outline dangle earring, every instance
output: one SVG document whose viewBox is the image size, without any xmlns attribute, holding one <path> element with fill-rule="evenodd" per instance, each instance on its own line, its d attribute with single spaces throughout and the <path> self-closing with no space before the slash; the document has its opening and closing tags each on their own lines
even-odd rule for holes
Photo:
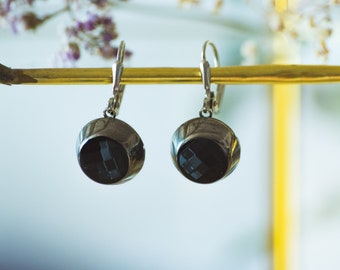
<svg viewBox="0 0 340 270">
<path fill-rule="evenodd" d="M 193 182 L 205 184 L 215 182 L 228 175 L 234 170 L 240 159 L 240 147 L 239 142 L 232 129 L 223 122 L 219 120 L 212 118 L 213 112 L 217 112 L 224 90 L 224 85 L 217 85 L 216 98 L 214 93 L 210 88 L 210 67 L 209 63 L 206 59 L 205 53 L 207 45 L 211 46 L 213 50 L 215 59 L 215 65 L 219 67 L 219 60 L 217 50 L 214 44 L 207 40 L 204 44 L 202 52 L 202 60 L 200 67 L 202 79 L 206 93 L 204 100 L 203 107 L 199 113 L 200 117 L 192 119 L 182 124 L 175 132 L 172 137 L 171 152 L 173 161 L 178 170 L 187 178 Z"/>
<path fill-rule="evenodd" d="M 117 61 L 112 65 L 113 77 L 113 96 L 109 100 L 107 109 L 104 112 L 104 117 L 91 121 L 83 127 L 79 134 L 76 148 L 79 165 L 85 174 L 94 181 L 104 184 L 119 184 L 131 179 L 140 171 L 143 165 L 145 157 L 145 152 L 143 142 L 135 130 L 126 123 L 115 118 L 118 114 L 124 92 L 125 86 L 120 84 L 123 68 L 123 63 L 125 52 L 125 43 L 122 41 L 117 53 Z"/>
</svg>

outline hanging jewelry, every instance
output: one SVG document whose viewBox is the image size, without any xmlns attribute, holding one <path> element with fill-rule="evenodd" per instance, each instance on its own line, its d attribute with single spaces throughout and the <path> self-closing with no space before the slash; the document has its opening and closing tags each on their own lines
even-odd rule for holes
<svg viewBox="0 0 340 270">
<path fill-rule="evenodd" d="M 199 114 L 200 117 L 192 119 L 182 124 L 173 134 L 171 146 L 171 153 L 173 161 L 176 167 L 185 177 L 194 182 L 199 183 L 212 183 L 217 181 L 228 175 L 234 170 L 240 159 L 240 147 L 239 142 L 232 129 L 223 122 L 219 120 L 212 118 L 213 113 L 217 111 L 224 91 L 224 85 L 217 85 L 216 98 L 214 92 L 211 91 L 210 74 L 210 67 L 209 63 L 206 59 L 206 49 L 207 45 L 211 46 L 213 50 L 215 58 L 215 64 L 219 67 L 219 60 L 217 50 L 214 44 L 207 40 L 204 44 L 202 52 L 202 60 L 200 66 L 203 84 L 206 92 L 202 108 Z"/>
<path fill-rule="evenodd" d="M 79 165 L 85 174 L 94 181 L 104 184 L 119 184 L 131 179 L 140 171 L 144 163 L 145 153 L 143 142 L 137 132 L 130 126 L 126 123 L 116 118 L 118 114 L 124 92 L 125 86 L 120 84 L 121 78 L 123 71 L 123 63 L 125 52 L 125 44 L 122 40 L 118 49 L 116 62 L 112 65 L 113 83 L 113 96 L 109 100 L 108 105 L 104 112 L 104 117 L 97 119 L 91 121 L 83 127 L 79 134 L 76 148 Z"/>
</svg>

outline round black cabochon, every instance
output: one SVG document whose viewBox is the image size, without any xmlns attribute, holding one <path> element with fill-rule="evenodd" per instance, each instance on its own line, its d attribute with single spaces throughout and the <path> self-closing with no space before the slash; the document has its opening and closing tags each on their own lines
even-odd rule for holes
<svg viewBox="0 0 340 270">
<path fill-rule="evenodd" d="M 121 144 L 113 140 L 103 136 L 99 136 L 89 140 L 84 144 L 80 152 L 79 163 L 81 167 L 85 174 L 93 180 L 100 183 L 107 184 L 111 184 L 116 182 L 122 179 L 126 174 L 128 170 L 129 164 L 129 160 L 126 151 Z"/>
<path fill-rule="evenodd" d="M 178 165 L 182 172 L 184 176 L 193 181 L 199 183 L 212 183 L 222 178 L 225 174 L 227 170 L 228 166 L 228 159 L 226 155 L 224 150 L 214 141 L 209 139 L 203 138 L 196 138 L 187 142 L 183 145 L 180 148 L 177 155 L 177 161 Z"/>
</svg>

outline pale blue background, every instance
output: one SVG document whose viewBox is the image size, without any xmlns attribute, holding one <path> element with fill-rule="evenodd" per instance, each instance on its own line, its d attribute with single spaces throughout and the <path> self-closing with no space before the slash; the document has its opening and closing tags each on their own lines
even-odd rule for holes
<svg viewBox="0 0 340 270">
<path fill-rule="evenodd" d="M 81 172 L 76 159 L 75 144 L 78 133 L 87 122 L 100 116 L 112 91 L 111 86 L 0 86 L 0 94 L 0 269 L 145 269 L 170 270 L 199 269 L 220 270 L 225 269 L 260 270 L 271 269 L 270 233 L 271 225 L 271 99 L 269 86 L 250 85 L 242 86 L 227 86 L 221 113 L 215 116 L 224 121 L 235 131 L 241 142 L 242 151 L 240 165 L 227 179 L 211 185 L 198 185 L 187 180 L 178 173 L 171 161 L 169 149 L 172 134 L 181 123 L 197 116 L 204 96 L 203 86 L 197 85 L 142 85 L 127 86 L 119 117 L 134 127 L 143 139 L 146 150 L 146 160 L 142 171 L 130 182 L 117 186 L 104 186 L 91 181 Z M 226 6 L 219 17 L 210 13 L 211 5 L 205 3 L 202 8 L 179 9 L 175 0 L 151 1 L 134 1 L 118 6 L 113 13 L 120 35 L 134 55 L 125 65 L 135 67 L 154 66 L 191 67 L 199 65 L 201 48 L 205 40 L 210 39 L 217 45 L 222 65 L 239 65 L 241 61 L 240 45 L 249 38 L 259 42 L 259 63 L 265 63 L 271 58 L 271 37 L 260 11 L 236 1 Z M 334 236 L 339 236 L 339 150 L 339 116 L 331 118 L 317 103 L 312 91 L 304 91 L 302 122 L 301 168 L 303 228 L 299 250 L 301 269 L 322 269 L 330 264 L 334 266 L 340 263 L 337 255 L 340 248 Z M 50 67 L 52 55 L 59 49 L 60 41 L 56 30 L 62 26 L 66 17 L 61 16 L 48 23 L 34 34 L 28 32 L 16 37 L 5 31 L 0 31 L 0 62 L 14 68 Z M 313 206 L 327 204 L 328 193 L 318 194 L 323 188 L 333 192 L 335 209 L 321 226 L 312 220 L 315 214 Z M 113 64 L 87 55 L 79 62 L 78 67 L 109 67 Z M 329 253 L 321 252 L 328 246 Z M 323 141 L 324 147 L 314 141 Z M 339 64 L 338 57 L 333 62 Z M 319 243 L 324 243 L 322 251 Z"/>
</svg>

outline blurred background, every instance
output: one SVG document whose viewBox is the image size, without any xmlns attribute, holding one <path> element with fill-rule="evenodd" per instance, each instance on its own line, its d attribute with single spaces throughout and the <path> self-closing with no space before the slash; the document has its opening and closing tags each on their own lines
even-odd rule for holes
<svg viewBox="0 0 340 270">
<path fill-rule="evenodd" d="M 198 116 L 204 97 L 204 90 L 202 85 L 131 85 L 127 86 L 118 118 L 130 124 L 139 134 L 144 142 L 146 153 L 144 167 L 134 179 L 122 185 L 106 186 L 93 182 L 83 174 L 78 164 L 75 149 L 76 139 L 81 128 L 91 120 L 100 117 L 112 93 L 111 85 L 57 86 L 0 85 L 0 269 L 155 269 L 160 270 L 208 269 L 213 270 L 230 269 L 255 270 L 273 269 L 272 264 L 273 109 L 271 85 L 228 85 L 220 113 L 214 116 L 229 125 L 239 138 L 241 145 L 241 160 L 235 171 L 225 179 L 211 185 L 201 185 L 188 181 L 175 169 L 170 156 L 170 143 L 172 134 L 183 122 Z M 275 13 L 271 1 L 179 1 L 173 0 L 85 1 L 10 1 L 2 0 L 0 8 L 0 63 L 13 68 L 78 67 L 110 67 L 113 62 L 114 47 L 123 39 L 132 55 L 124 62 L 127 67 L 199 67 L 201 49 L 205 40 L 212 40 L 218 49 L 222 66 L 264 64 L 274 63 L 273 40 L 277 34 L 282 35 L 289 45 L 285 52 L 292 64 L 328 64 L 339 65 L 338 7 L 336 1 L 301 1 L 295 9 L 281 17 Z M 292 269 L 335 269 L 340 263 L 340 166 L 340 93 L 338 84 L 302 85 L 298 112 L 295 116 L 297 142 L 291 152 L 295 177 L 292 187 L 292 219 L 295 225 Z M 89 21 L 89 13 L 113 18 L 109 23 L 119 35 L 108 38 L 110 46 L 99 50 L 98 39 L 86 36 L 84 23 Z M 68 9 L 42 21 L 42 17 L 62 9 L 67 5 Z M 19 15 L 30 11 L 30 20 Z"/>
</svg>

